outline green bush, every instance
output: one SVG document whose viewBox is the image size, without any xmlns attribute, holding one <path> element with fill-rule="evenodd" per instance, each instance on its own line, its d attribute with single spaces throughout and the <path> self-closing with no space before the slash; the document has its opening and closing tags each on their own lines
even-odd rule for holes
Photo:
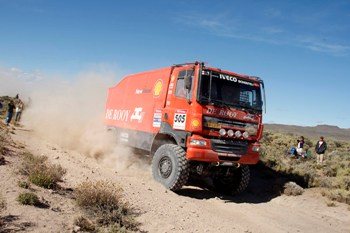
<svg viewBox="0 0 350 233">
<path fill-rule="evenodd" d="M 30 187 L 30 183 L 29 183 L 26 181 L 18 181 L 18 186 L 25 189 L 29 189 Z"/>
<path fill-rule="evenodd" d="M 29 181 L 38 186 L 41 187 L 48 189 L 51 189 L 55 187 L 55 182 L 53 178 L 50 174 L 46 174 L 45 171 L 39 172 L 41 171 L 37 171 L 29 175 Z"/>
<path fill-rule="evenodd" d="M 25 205 L 31 205 L 36 206 L 40 204 L 40 202 L 38 196 L 36 194 L 28 192 L 24 192 L 26 193 L 21 193 L 18 197 L 17 199 L 20 204 Z"/>
</svg>

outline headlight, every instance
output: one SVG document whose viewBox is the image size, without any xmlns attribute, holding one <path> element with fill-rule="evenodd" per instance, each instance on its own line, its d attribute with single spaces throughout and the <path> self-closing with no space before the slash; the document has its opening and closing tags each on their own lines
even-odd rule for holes
<svg viewBox="0 0 350 233">
<path fill-rule="evenodd" d="M 243 133 L 243 138 L 247 139 L 249 137 L 249 133 L 247 131 Z"/>
<path fill-rule="evenodd" d="M 226 130 L 222 128 L 219 130 L 220 137 L 221 136 L 225 136 L 226 134 Z"/>
<path fill-rule="evenodd" d="M 252 151 L 256 152 L 260 152 L 260 147 L 258 146 L 253 146 L 252 149 Z"/>
<path fill-rule="evenodd" d="M 257 135 L 258 125 L 256 124 L 247 124 L 245 128 L 245 131 L 249 133 L 249 135 Z"/>
<path fill-rule="evenodd" d="M 228 136 L 231 137 L 234 135 L 234 131 L 230 129 L 230 130 L 227 131 Z"/>
<path fill-rule="evenodd" d="M 240 131 L 236 131 L 235 134 L 235 135 L 238 139 L 242 134 Z"/>
<path fill-rule="evenodd" d="M 191 140 L 190 141 L 190 145 L 201 146 L 206 146 L 207 144 L 208 143 L 204 140 L 199 140 L 193 139 Z"/>
</svg>

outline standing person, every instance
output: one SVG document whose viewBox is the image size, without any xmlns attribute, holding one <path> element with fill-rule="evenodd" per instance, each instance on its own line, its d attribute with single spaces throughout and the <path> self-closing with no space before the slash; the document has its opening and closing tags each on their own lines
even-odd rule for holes
<svg viewBox="0 0 350 233">
<path fill-rule="evenodd" d="M 316 144 L 315 149 L 316 155 L 317 153 L 317 165 L 323 165 L 324 155 L 327 148 L 327 145 L 325 141 L 324 142 L 324 137 L 321 136 L 319 140 Z"/>
<path fill-rule="evenodd" d="M 11 121 L 13 116 L 13 112 L 15 107 L 13 100 L 9 100 L 11 101 L 9 102 L 8 107 L 6 119 L 6 125 L 10 125 L 9 124 Z"/>
<path fill-rule="evenodd" d="M 21 115 L 24 105 L 22 101 L 20 99 L 19 102 L 16 107 L 16 109 L 15 122 L 19 122 L 21 117 Z"/>
</svg>

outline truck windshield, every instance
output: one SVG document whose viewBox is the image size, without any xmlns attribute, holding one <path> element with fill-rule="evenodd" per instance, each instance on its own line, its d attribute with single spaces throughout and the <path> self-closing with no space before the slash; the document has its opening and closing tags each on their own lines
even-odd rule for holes
<svg viewBox="0 0 350 233">
<path fill-rule="evenodd" d="M 262 104 L 260 86 L 258 82 L 254 82 L 230 75 L 209 70 L 202 70 L 201 75 L 199 87 L 199 93 L 198 100 L 200 103 L 204 103 L 224 107 L 237 107 L 243 109 L 257 111 L 262 111 Z"/>
</svg>

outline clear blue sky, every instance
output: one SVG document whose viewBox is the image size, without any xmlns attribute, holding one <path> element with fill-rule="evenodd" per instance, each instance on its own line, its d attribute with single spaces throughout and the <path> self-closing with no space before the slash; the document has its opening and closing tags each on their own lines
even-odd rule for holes
<svg viewBox="0 0 350 233">
<path fill-rule="evenodd" d="M 0 65 L 2 69 L 15 68 L 26 74 L 34 75 L 39 72 L 55 74 L 75 74 L 102 64 L 116 70 L 123 75 L 168 66 L 173 64 L 196 60 L 206 61 L 212 66 L 244 74 L 259 76 L 265 80 L 267 96 L 267 112 L 263 122 L 314 126 L 320 124 L 335 125 L 344 128 L 350 128 L 350 108 L 348 102 L 350 98 L 350 21 L 350 0 L 327 1 L 323 0 L 315 1 L 244 1 L 224 0 L 220 1 L 194 0 L 103 1 L 81 0 L 0 0 Z"/>
</svg>

